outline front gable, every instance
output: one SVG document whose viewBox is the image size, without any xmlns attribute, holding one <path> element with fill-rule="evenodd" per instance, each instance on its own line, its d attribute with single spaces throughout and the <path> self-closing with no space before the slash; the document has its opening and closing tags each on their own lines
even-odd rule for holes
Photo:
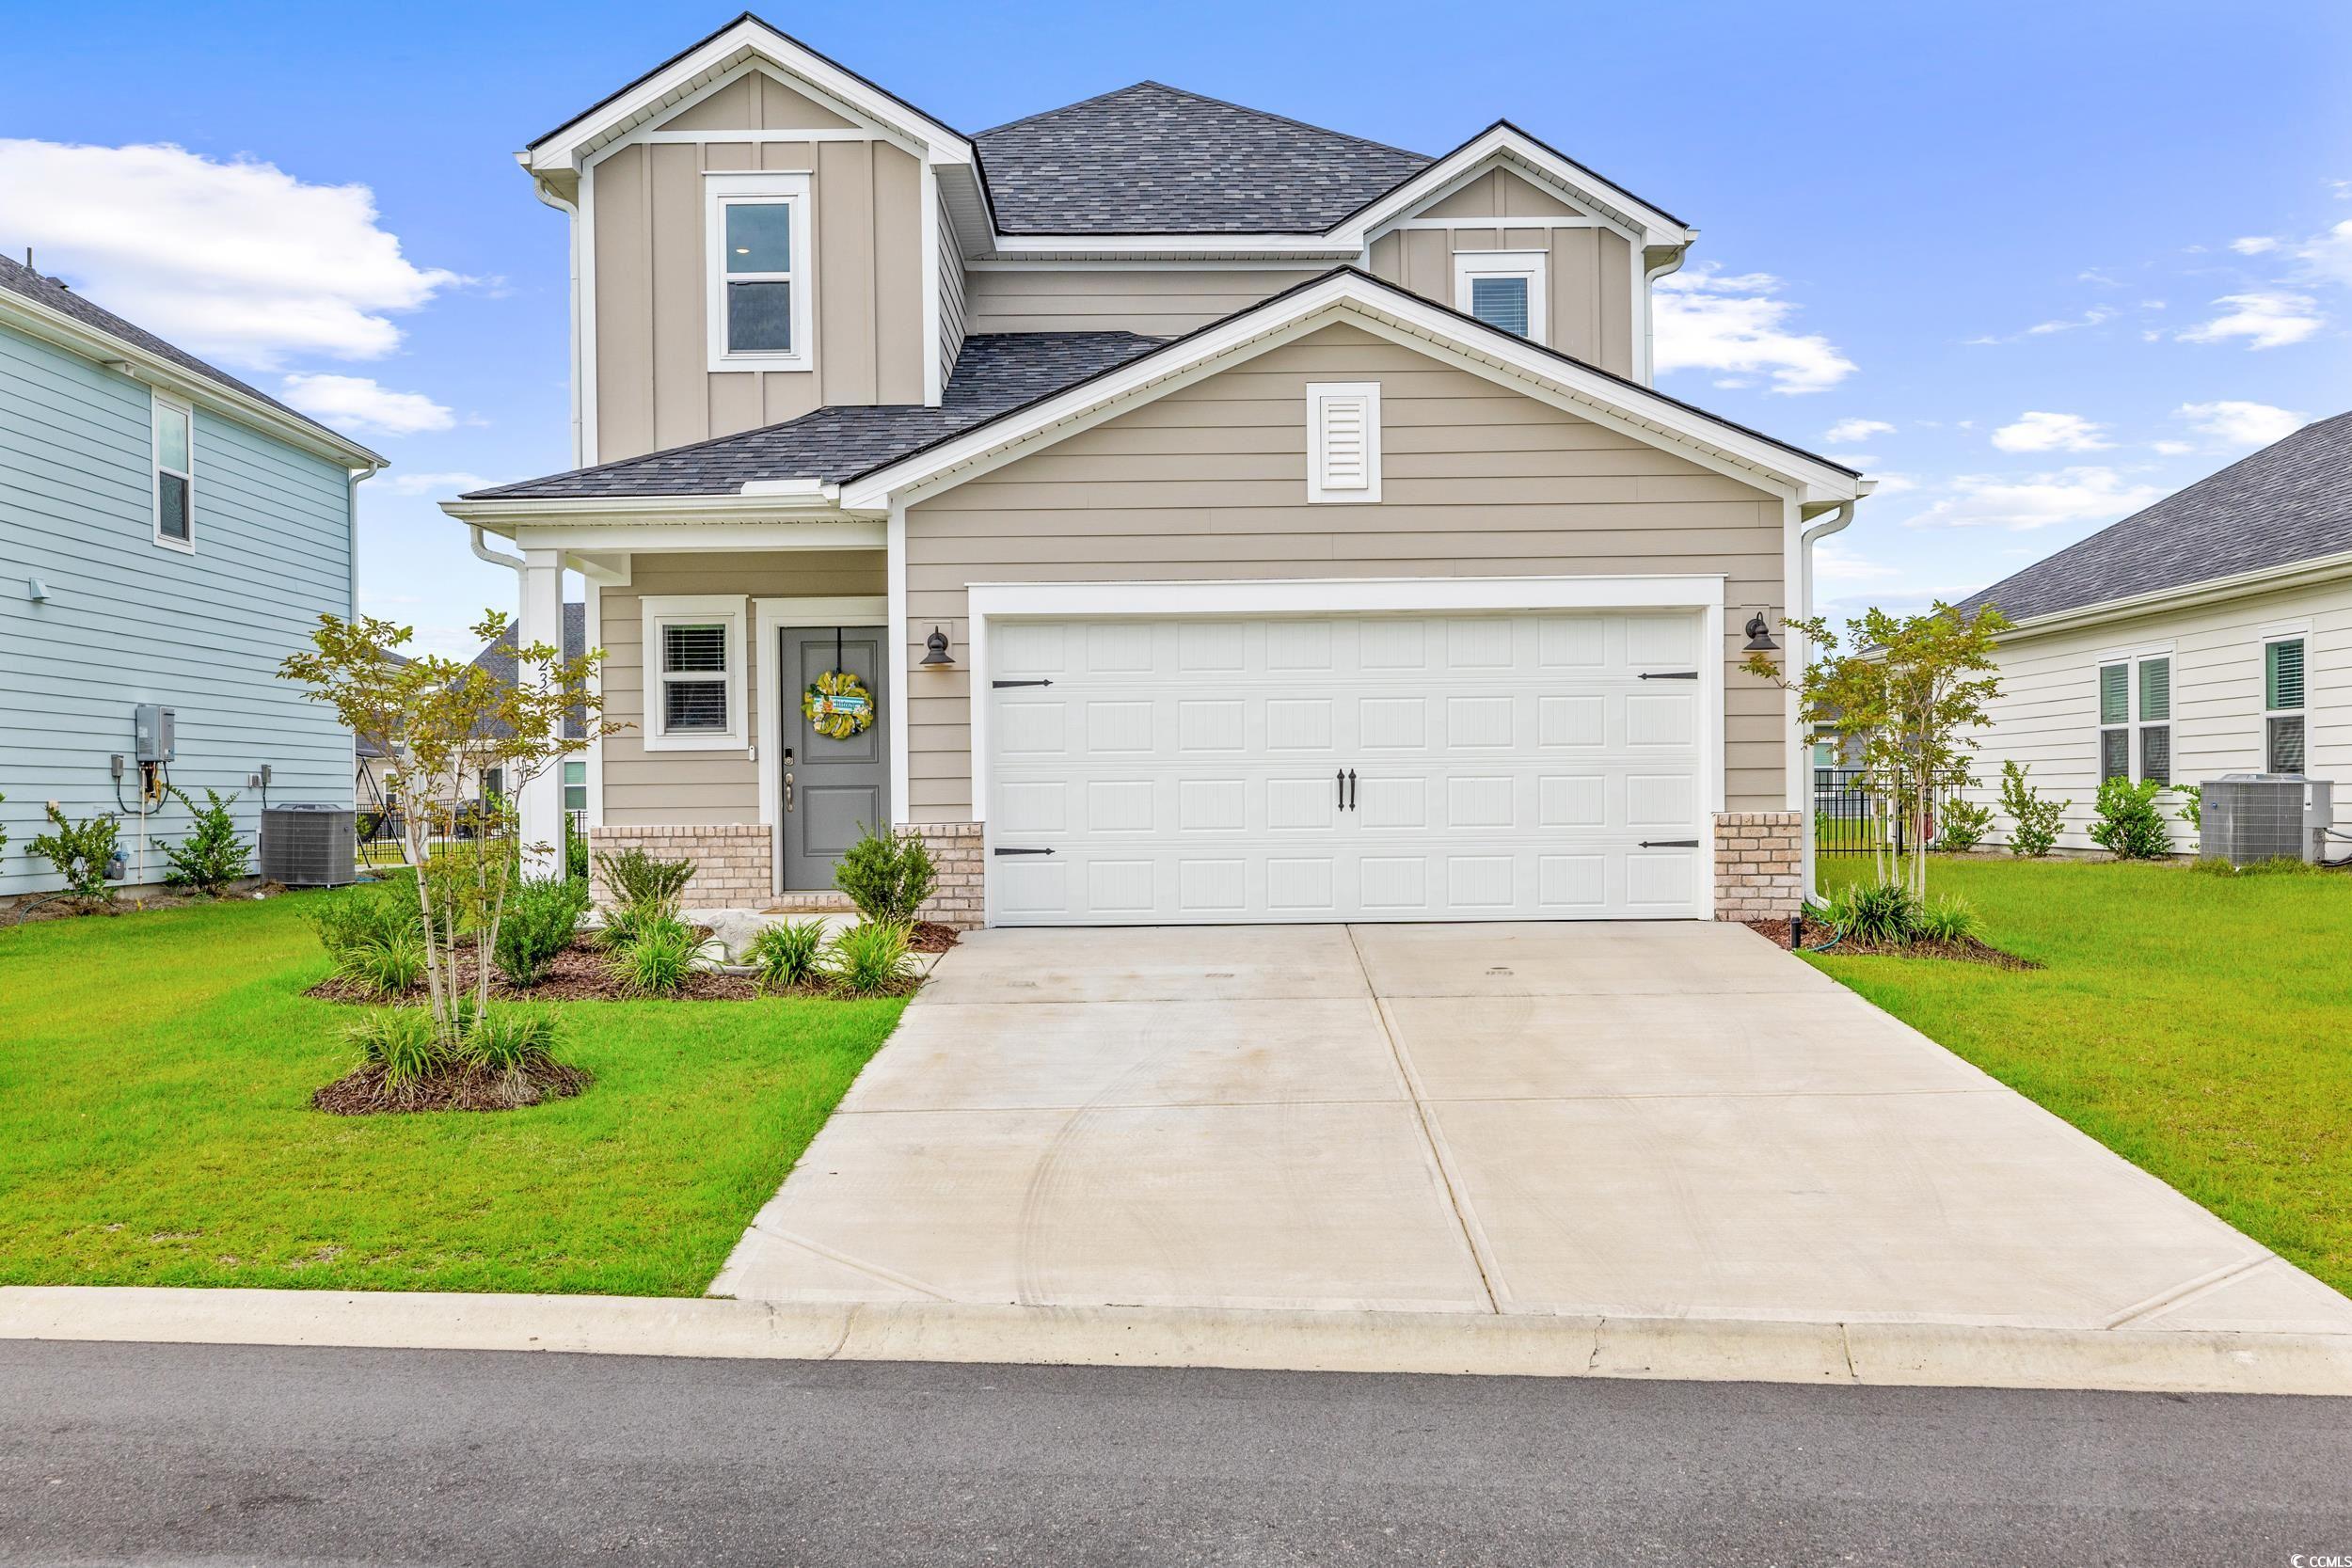
<svg viewBox="0 0 2352 1568">
<path fill-rule="evenodd" d="M 702 96 L 653 125 L 654 130 L 670 132 L 881 129 L 871 122 L 855 119 L 818 101 L 765 61 L 754 61 L 718 82 Z"/>
</svg>

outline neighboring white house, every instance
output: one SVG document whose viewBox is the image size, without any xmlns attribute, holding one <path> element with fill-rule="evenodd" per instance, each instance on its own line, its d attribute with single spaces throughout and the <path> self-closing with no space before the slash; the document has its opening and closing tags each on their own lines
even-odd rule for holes
<svg viewBox="0 0 2352 1568">
<path fill-rule="evenodd" d="M 2043 794 L 2073 800 L 2060 847 L 2088 848 L 2092 801 L 2102 780 L 2114 775 L 2183 786 L 2235 771 L 2296 772 L 2336 781 L 2336 827 L 2352 826 L 2352 412 L 2316 422 L 1963 601 L 1963 612 L 1991 602 L 2016 625 L 1998 643 L 2002 691 L 1982 741 L 1977 799 L 1996 804 L 2002 762 L 2016 759 Z M 2194 830 L 2178 825 L 2176 847 L 2195 848 Z"/>
</svg>

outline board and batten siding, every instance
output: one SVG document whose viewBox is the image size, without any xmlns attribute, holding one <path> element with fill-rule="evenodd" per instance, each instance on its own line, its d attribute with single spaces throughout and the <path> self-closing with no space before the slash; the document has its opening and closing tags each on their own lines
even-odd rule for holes
<svg viewBox="0 0 2352 1568">
<path fill-rule="evenodd" d="M 938 196 L 936 223 L 941 295 L 940 308 L 940 375 L 943 388 L 950 378 L 967 333 L 967 274 L 951 216 L 944 196 Z"/>
<path fill-rule="evenodd" d="M 1156 337 L 1175 337 L 1203 326 L 1316 276 L 1313 269 L 1248 268 L 1190 269 L 1139 264 L 1126 267 L 1073 268 L 981 266 L 968 274 L 967 284 L 968 331 L 977 334 L 1060 331 L 1123 331 Z"/>
<path fill-rule="evenodd" d="M 742 595 L 753 600 L 768 597 L 882 596 L 888 583 L 884 556 L 880 550 L 641 553 L 633 558 L 630 586 L 601 588 L 599 636 L 607 656 L 601 669 L 606 717 L 630 727 L 603 740 L 602 826 L 689 826 L 755 823 L 759 818 L 758 768 L 748 750 L 648 752 L 642 741 L 647 721 L 641 600 L 645 596 Z M 746 624 L 744 692 L 751 712 L 765 715 L 780 695 L 760 689 L 754 627 Z"/>
<path fill-rule="evenodd" d="M 1785 517 L 1780 499 L 1352 325 L 1333 325 L 1181 388 L 908 509 L 909 820 L 966 821 L 976 811 L 971 796 L 967 582 L 1716 573 L 1726 576 L 1726 809 L 1788 810 L 1790 732 L 1782 693 L 1739 670 L 1740 611 L 1755 605 L 1781 621 Z M 1376 380 L 1382 385 L 1383 499 L 1377 503 L 1335 505 L 1307 502 L 1306 383 Z M 936 623 L 950 629 L 960 664 L 951 671 L 920 671 L 923 640 Z"/>
<path fill-rule="evenodd" d="M 2003 762 L 2013 759 L 2028 770 L 2029 784 L 2045 798 L 2071 801 L 2059 844 L 2063 848 L 2096 849 L 2089 834 L 2098 785 L 2098 670 L 2102 664 L 2170 652 L 2173 780 L 2183 784 L 2265 768 L 2265 642 L 2300 634 L 2306 640 L 2306 768 L 2310 776 L 2335 780 L 2335 826 L 2352 832 L 2352 581 L 2266 594 L 2058 633 L 2008 637 L 1997 647 L 2000 693 L 1986 705 L 1993 723 L 1978 734 L 1977 782 L 1969 796 L 1994 810 L 1994 844 L 2006 844 L 2011 824 L 1997 803 Z M 2162 797 L 2177 850 L 2191 851 L 2198 842 L 2195 831 L 2178 819 L 2179 795 Z"/>
<path fill-rule="evenodd" d="M 587 176 L 593 203 L 597 460 L 605 462 L 787 420 L 826 404 L 922 404 L 925 386 L 921 168 L 916 159 L 882 139 L 727 140 L 727 132 L 848 131 L 851 123 L 763 72 L 752 72 L 664 122 L 661 128 L 709 139 L 626 145 L 596 165 Z M 813 203 L 813 369 L 712 372 L 709 368 L 704 173 L 752 170 L 809 173 Z"/>
<path fill-rule="evenodd" d="M 273 801 L 354 802 L 353 741 L 328 710 L 277 676 L 278 661 L 306 645 L 321 613 L 351 613 L 350 488 L 343 468 L 198 408 L 193 420 L 194 553 L 155 544 L 151 512 L 151 394 L 145 384 L 0 326 L 0 795 L 8 845 L 0 853 L 0 895 L 55 890 L 61 879 L 26 851 L 52 799 L 75 819 L 119 810 L 108 758 L 133 755 L 133 707 L 146 702 L 176 708 L 178 754 L 169 780 L 202 800 L 205 786 L 239 795 L 234 816 L 249 843 L 258 832 L 261 800 L 246 777 L 270 764 Z M 142 826 L 135 812 L 125 814 L 121 841 L 134 882 L 161 879 L 161 845 L 185 837 L 189 814 L 169 799 Z M 47 600 L 32 602 L 27 578 L 45 584 Z M 120 799 L 136 805 L 135 768 Z"/>
</svg>

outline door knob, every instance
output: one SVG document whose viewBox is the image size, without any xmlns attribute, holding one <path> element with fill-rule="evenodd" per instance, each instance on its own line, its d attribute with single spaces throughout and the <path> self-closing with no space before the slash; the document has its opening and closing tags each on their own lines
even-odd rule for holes
<svg viewBox="0 0 2352 1568">
<path fill-rule="evenodd" d="M 782 781 L 785 811 L 788 813 L 794 810 L 794 775 L 789 771 L 785 771 Z"/>
</svg>

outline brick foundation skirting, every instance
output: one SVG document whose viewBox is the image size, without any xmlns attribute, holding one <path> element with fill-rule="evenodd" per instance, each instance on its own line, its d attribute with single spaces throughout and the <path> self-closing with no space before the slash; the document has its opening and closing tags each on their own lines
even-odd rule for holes
<svg viewBox="0 0 2352 1568">
<path fill-rule="evenodd" d="M 1795 812 L 1724 813 L 1715 816 L 1715 919 L 1728 921 L 1783 919 L 1801 913 L 1803 899 L 1802 836 L 1803 814 Z"/>
<path fill-rule="evenodd" d="M 589 831 L 591 856 L 636 847 L 660 860 L 693 860 L 697 869 L 684 895 L 688 909 L 759 908 L 770 901 L 772 892 L 771 830 L 760 824 L 593 827 Z M 600 904 L 610 902 L 611 893 L 592 861 L 592 895 Z"/>
<path fill-rule="evenodd" d="M 985 863 L 981 823 L 958 822 L 914 824 L 903 830 L 920 837 L 930 856 L 937 878 L 934 893 L 918 911 L 921 918 L 961 929 L 974 929 L 983 925 Z"/>
</svg>

